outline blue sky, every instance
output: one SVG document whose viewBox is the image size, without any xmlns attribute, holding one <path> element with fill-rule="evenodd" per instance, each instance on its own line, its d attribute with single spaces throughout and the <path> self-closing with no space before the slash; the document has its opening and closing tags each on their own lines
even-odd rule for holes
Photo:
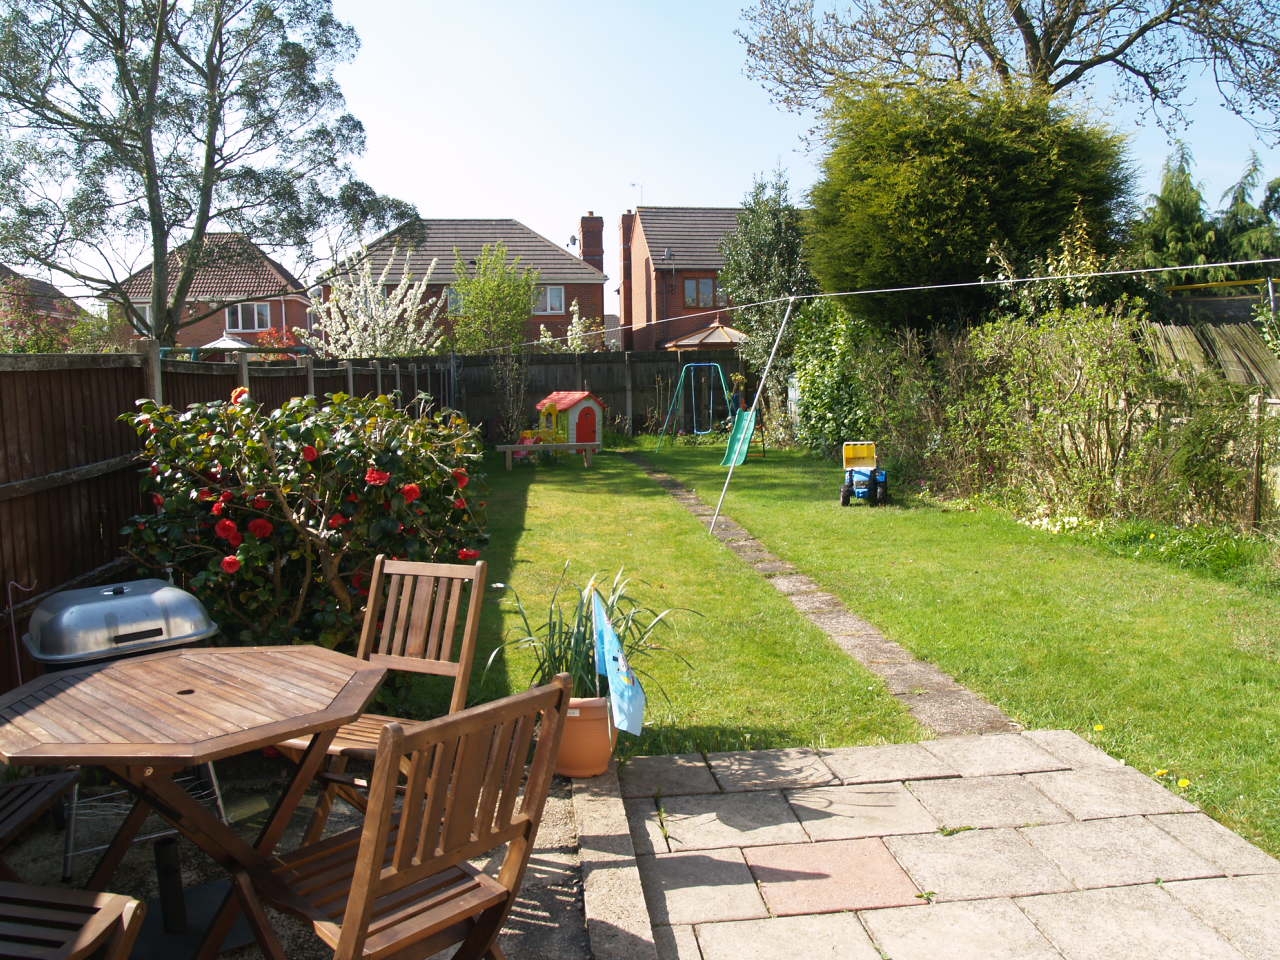
<svg viewBox="0 0 1280 960">
<path fill-rule="evenodd" d="M 368 143 L 356 170 L 376 188 L 414 203 L 424 217 L 511 217 L 564 246 L 588 209 L 605 219 L 606 309 L 616 309 L 618 219 L 622 211 L 640 205 L 734 206 L 741 202 L 755 176 L 783 167 L 798 200 L 816 180 L 820 155 L 804 142 L 813 120 L 781 110 L 743 73 L 744 47 L 734 35 L 745 0 L 650 1 L 646 3 L 506 2 L 487 0 L 444 4 L 428 0 L 333 0 L 337 15 L 358 30 L 363 48 L 338 74 L 350 109 L 366 126 Z M 1190 146 L 1197 174 L 1212 209 L 1244 168 L 1250 148 L 1263 157 L 1265 177 L 1280 176 L 1280 151 L 1268 149 L 1245 124 L 1218 108 L 1207 90 L 1189 113 L 1195 121 L 1181 136 Z M 1123 108 L 1108 121 L 1132 136 L 1132 156 L 1140 173 L 1141 200 L 1158 187 L 1160 170 L 1171 149 L 1164 134 Z"/>
</svg>

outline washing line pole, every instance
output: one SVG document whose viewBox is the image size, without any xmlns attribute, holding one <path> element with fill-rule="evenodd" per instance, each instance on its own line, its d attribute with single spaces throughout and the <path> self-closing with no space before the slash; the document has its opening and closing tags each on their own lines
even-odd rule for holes
<svg viewBox="0 0 1280 960">
<path fill-rule="evenodd" d="M 796 299 L 794 295 L 788 298 L 786 310 L 764 369 L 761 374 L 757 390 L 751 406 L 748 412 L 755 413 L 759 404 L 767 378 L 768 374 L 777 352 Z M 735 468 L 734 464 L 730 462 L 728 474 L 714 514 L 709 526 L 709 532 L 714 532 L 725 496 Z M 750 441 L 748 438 L 748 450 Z"/>
</svg>

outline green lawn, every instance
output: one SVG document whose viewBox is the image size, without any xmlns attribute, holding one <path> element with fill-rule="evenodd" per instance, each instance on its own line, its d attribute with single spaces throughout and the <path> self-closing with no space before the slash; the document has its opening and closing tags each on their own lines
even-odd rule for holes
<svg viewBox="0 0 1280 960">
<path fill-rule="evenodd" d="M 1122 558 L 1019 525 L 995 511 L 951 509 L 901 499 L 886 509 L 838 506 L 840 468 L 796 453 L 770 451 L 764 460 L 751 459 L 736 471 L 723 509 L 779 555 L 787 559 L 897 641 L 987 697 L 1028 728 L 1070 728 L 1151 776 L 1166 770 L 1165 783 L 1189 780 L 1182 792 L 1212 815 L 1274 853 L 1280 853 L 1280 691 L 1279 603 L 1274 599 L 1175 569 Z M 718 447 L 677 447 L 646 455 L 714 506 L 725 478 Z"/>
<path fill-rule="evenodd" d="M 570 589 L 595 574 L 609 581 L 621 567 L 633 581 L 632 594 L 646 606 L 697 611 L 674 616 L 678 631 L 662 640 L 689 661 L 659 654 L 634 665 L 650 673 L 670 698 L 670 705 L 652 682 L 645 685 L 649 700 L 648 727 L 640 739 L 621 735 L 619 753 L 644 754 L 810 745 L 842 745 L 909 741 L 922 735 L 918 726 L 878 679 L 849 658 L 746 565 L 705 533 L 696 519 L 649 479 L 644 471 L 616 454 L 601 454 L 587 470 L 574 458 L 561 458 L 558 463 L 505 470 L 498 456 L 487 462 L 488 489 L 475 495 L 487 499 L 492 540 L 482 553 L 490 565 L 490 582 L 514 585 L 536 624 L 568 560 Z M 473 702 L 527 687 L 531 663 L 521 651 L 506 651 L 486 674 L 483 661 L 502 638 L 518 635 L 520 623 L 509 597 L 499 604 L 501 591 L 492 590 L 482 621 L 481 651 L 472 685 Z"/>
</svg>

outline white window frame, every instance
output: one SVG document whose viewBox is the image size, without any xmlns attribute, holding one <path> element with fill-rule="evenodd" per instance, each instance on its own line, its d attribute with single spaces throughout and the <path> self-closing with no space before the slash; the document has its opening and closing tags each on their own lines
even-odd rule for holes
<svg viewBox="0 0 1280 960">
<path fill-rule="evenodd" d="M 560 285 L 539 285 L 533 311 L 534 315 L 556 315 L 565 313 L 565 304 L 564 287 Z M 552 302 L 553 296 L 558 298 L 558 307 L 553 306 Z"/>
<path fill-rule="evenodd" d="M 255 333 L 262 332 L 271 328 L 270 304 L 265 302 L 244 302 L 226 307 L 225 316 L 226 328 L 227 332 L 248 333 Z M 252 325 L 245 325 L 245 314 L 248 310 Z"/>
<path fill-rule="evenodd" d="M 131 302 L 131 306 L 136 310 L 141 317 L 145 328 L 150 331 L 154 331 L 154 326 L 152 322 L 151 310 L 151 306 L 150 302 L 145 303 L 137 302 Z"/>
</svg>

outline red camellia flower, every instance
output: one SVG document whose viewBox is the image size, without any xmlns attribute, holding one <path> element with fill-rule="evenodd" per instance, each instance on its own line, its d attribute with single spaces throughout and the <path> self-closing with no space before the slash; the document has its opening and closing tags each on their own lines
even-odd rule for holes
<svg viewBox="0 0 1280 960">
<path fill-rule="evenodd" d="M 459 497 L 453 500 L 453 507 L 458 510 L 465 510 L 467 506 L 467 503 L 464 498 Z"/>
<path fill-rule="evenodd" d="M 256 518 L 249 521 L 248 526 L 249 532 L 258 539 L 265 539 L 270 537 L 274 531 L 274 526 L 270 521 L 264 518 Z"/>
<path fill-rule="evenodd" d="M 249 400 L 249 389 L 243 385 L 234 389 L 231 393 L 230 398 L 232 404 L 239 405 Z"/>
<path fill-rule="evenodd" d="M 161 472 L 160 466 L 154 463 L 150 465 L 150 475 L 154 477 L 159 475 Z"/>
<path fill-rule="evenodd" d="M 332 529 L 338 529 L 347 524 L 349 520 L 346 516 L 340 513 L 335 513 L 328 520 L 328 527 Z"/>
<path fill-rule="evenodd" d="M 373 486 L 383 486 L 388 483 L 391 477 L 391 473 L 371 467 L 367 471 L 365 477 L 366 482 Z"/>
<path fill-rule="evenodd" d="M 199 492 L 199 499 L 205 501 L 217 499 L 217 494 L 212 490 L 208 488 L 202 488 Z"/>
<path fill-rule="evenodd" d="M 154 506 L 161 508 L 164 506 L 165 500 L 164 496 L 159 493 L 152 493 L 151 499 Z"/>
<path fill-rule="evenodd" d="M 234 494 L 230 491 L 223 491 L 220 496 L 220 499 L 224 502 L 229 502 L 234 499 Z"/>
<path fill-rule="evenodd" d="M 353 492 L 349 494 L 345 497 L 345 501 L 349 503 L 359 503 L 360 499 L 359 495 Z"/>
<path fill-rule="evenodd" d="M 462 548 L 458 550 L 458 559 L 464 561 L 473 561 L 479 558 L 480 554 L 478 550 L 471 548 Z"/>
<path fill-rule="evenodd" d="M 270 501 L 267 497 L 259 495 L 254 498 L 251 505 L 256 509 L 261 510 L 267 509 L 270 505 Z"/>
<path fill-rule="evenodd" d="M 400 492 L 406 503 L 411 503 L 419 499 L 421 495 L 421 490 L 418 484 L 414 483 L 408 483 L 401 487 Z"/>
<path fill-rule="evenodd" d="M 222 519 L 216 524 L 214 529 L 216 536 L 225 539 L 230 539 L 234 534 L 238 533 L 238 529 L 234 521 L 227 519 Z"/>
<path fill-rule="evenodd" d="M 223 501 L 219 500 L 212 505 L 211 510 L 212 514 L 216 516 L 222 516 L 225 510 L 226 505 Z"/>
<path fill-rule="evenodd" d="M 305 445 L 302 449 L 301 453 L 304 460 L 308 462 L 312 462 L 316 460 L 319 454 L 317 448 L 311 445 Z"/>
<path fill-rule="evenodd" d="M 461 468 L 455 468 L 452 472 L 452 476 L 459 489 L 465 488 L 469 482 L 469 477 L 465 469 Z"/>
<path fill-rule="evenodd" d="M 241 568 L 241 561 L 234 555 L 227 555 L 221 561 L 220 566 L 224 573 L 231 574 L 235 574 Z"/>
<path fill-rule="evenodd" d="M 240 547 L 243 542 L 243 535 L 236 529 L 227 539 L 229 545 L 234 549 Z"/>
</svg>

